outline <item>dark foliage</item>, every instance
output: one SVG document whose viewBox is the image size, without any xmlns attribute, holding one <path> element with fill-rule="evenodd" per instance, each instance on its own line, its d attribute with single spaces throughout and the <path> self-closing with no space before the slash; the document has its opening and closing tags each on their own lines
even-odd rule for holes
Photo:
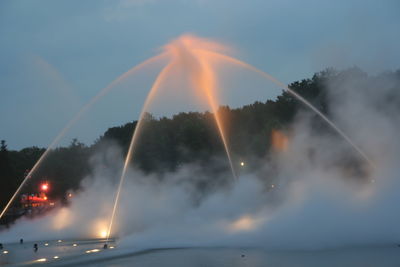
<svg viewBox="0 0 400 267">
<path fill-rule="evenodd" d="M 180 164 L 195 162 L 204 165 L 205 171 L 217 171 L 207 169 L 207 162 L 216 157 L 224 155 L 224 148 L 212 113 L 189 112 L 176 114 L 171 118 L 162 117 L 157 119 L 148 114 L 134 154 L 134 160 L 132 164 L 146 172 L 159 172 L 175 170 Z M 227 136 L 227 140 L 231 149 L 234 161 L 238 161 L 243 157 L 264 157 L 268 154 L 270 147 L 270 136 L 273 129 L 282 129 L 288 128 L 299 111 L 309 112 L 305 106 L 286 91 L 273 100 L 268 100 L 264 102 L 258 102 L 235 109 L 227 107 L 220 107 L 218 113 L 224 119 Z M 82 179 L 90 173 L 89 159 L 110 141 L 116 142 L 122 149 L 123 155 L 127 153 L 130 141 L 137 122 L 135 121 L 121 126 L 109 128 L 90 148 L 74 139 L 68 147 L 62 147 L 52 150 L 48 157 L 24 188 L 23 192 L 31 192 L 37 190 L 38 183 L 43 180 L 49 181 L 52 185 L 51 198 L 63 199 L 69 190 L 77 190 Z M 386 98 L 379 102 L 375 108 L 379 109 L 382 104 L 398 110 L 400 106 L 400 71 L 384 73 L 376 77 L 371 77 L 356 68 L 341 72 L 337 72 L 330 69 L 314 75 L 312 78 L 292 83 L 289 87 L 308 100 L 316 107 L 329 117 L 330 113 L 328 99 L 327 81 L 333 82 L 338 86 L 349 78 L 358 77 L 359 82 L 365 86 L 366 90 L 379 88 L 381 82 L 389 77 L 392 83 L 386 86 L 392 88 Z M 26 171 L 30 170 L 46 149 L 34 147 L 26 148 L 19 151 L 9 151 L 3 139 L 0 150 L 0 208 L 4 206 L 23 179 Z M 313 116 L 317 131 L 328 131 L 330 130 L 317 116 Z"/>
</svg>

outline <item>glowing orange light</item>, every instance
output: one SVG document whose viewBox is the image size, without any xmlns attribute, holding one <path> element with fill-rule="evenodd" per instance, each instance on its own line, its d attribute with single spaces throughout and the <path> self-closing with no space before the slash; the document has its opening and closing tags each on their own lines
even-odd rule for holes
<svg viewBox="0 0 400 267">
<path fill-rule="evenodd" d="M 249 231 L 253 230 L 257 227 L 258 223 L 258 221 L 254 218 L 248 215 L 245 215 L 230 223 L 229 228 L 232 231 L 236 232 L 245 231 Z"/>
<path fill-rule="evenodd" d="M 49 199 L 45 196 L 45 197 L 42 198 L 45 200 Z"/>
<path fill-rule="evenodd" d="M 288 147 L 289 141 L 286 135 L 280 131 L 276 130 L 273 130 L 271 134 L 271 139 L 272 147 L 277 151 L 282 152 L 287 151 Z"/>
<path fill-rule="evenodd" d="M 42 184 L 41 186 L 41 190 L 46 191 L 49 189 L 49 185 L 46 183 L 47 184 Z"/>
<path fill-rule="evenodd" d="M 107 236 L 107 230 L 103 230 L 99 232 L 99 236 L 102 238 L 106 238 Z"/>
</svg>

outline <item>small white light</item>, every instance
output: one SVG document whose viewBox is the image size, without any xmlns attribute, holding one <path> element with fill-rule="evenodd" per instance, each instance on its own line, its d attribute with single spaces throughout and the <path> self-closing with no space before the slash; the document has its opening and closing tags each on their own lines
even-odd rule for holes
<svg viewBox="0 0 400 267">
<path fill-rule="evenodd" d="M 243 162 L 241 162 L 240 165 L 243 166 L 246 164 Z"/>
<path fill-rule="evenodd" d="M 274 188 L 276 186 L 273 184 L 272 183 L 271 188 Z"/>
<path fill-rule="evenodd" d="M 112 249 L 116 248 L 113 246 L 108 247 L 111 249 Z"/>
<path fill-rule="evenodd" d="M 87 254 L 91 253 L 95 253 L 101 251 L 98 249 L 93 249 L 91 250 L 87 250 L 86 252 Z"/>
<path fill-rule="evenodd" d="M 48 260 L 45 258 L 40 258 L 42 259 L 38 259 L 37 262 L 45 262 Z"/>
<path fill-rule="evenodd" d="M 59 256 L 55 256 L 52 258 L 57 259 L 59 258 Z"/>
<path fill-rule="evenodd" d="M 6 254 L 10 253 L 6 250 L 2 252 L 4 253 L 2 254 Z"/>
<path fill-rule="evenodd" d="M 63 241 L 61 240 L 56 241 L 59 243 L 60 243 Z"/>
<path fill-rule="evenodd" d="M 45 246 L 48 246 L 50 244 L 46 243 L 45 242 Z"/>
<path fill-rule="evenodd" d="M 74 243 L 73 246 L 76 247 L 77 245 L 78 244 Z"/>
</svg>

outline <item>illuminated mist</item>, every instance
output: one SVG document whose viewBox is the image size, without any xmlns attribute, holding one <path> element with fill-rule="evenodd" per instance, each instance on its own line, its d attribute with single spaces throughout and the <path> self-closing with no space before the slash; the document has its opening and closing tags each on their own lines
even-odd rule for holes
<svg viewBox="0 0 400 267">
<path fill-rule="evenodd" d="M 375 92 L 361 97 L 356 93 L 350 96 L 343 94 L 343 99 L 331 97 L 335 104 L 332 108 L 335 121 L 339 121 L 343 131 L 303 98 L 269 75 L 245 63 L 222 54 L 230 50 L 222 45 L 192 36 L 183 36 L 164 47 L 164 51 L 159 55 L 141 64 L 168 59 L 168 63 L 162 69 L 152 85 L 143 108 L 125 160 L 119 147 L 112 143 L 92 159 L 93 175 L 82 181 L 82 191 L 72 198 L 70 206 L 62 208 L 34 221 L 22 219 L 8 231 L 0 234 L 3 243 L 23 236 L 27 240 L 70 238 L 102 238 L 117 237 L 120 247 L 135 248 L 186 246 L 253 246 L 279 248 L 320 248 L 349 245 L 392 243 L 400 240 L 400 217 L 393 207 L 400 199 L 397 193 L 400 187 L 397 177 L 399 172 L 397 161 L 400 155 L 400 146 L 396 140 L 399 128 L 395 114 L 386 115 L 370 108 L 370 102 L 386 96 L 377 96 Z M 238 178 L 225 186 L 199 193 L 195 185 L 195 181 L 209 181 L 216 178 L 208 175 L 195 163 L 181 166 L 176 172 L 163 174 L 162 180 L 155 175 L 147 175 L 131 167 L 131 161 L 135 161 L 135 147 L 140 140 L 145 114 L 153 105 L 158 93 L 170 82 L 177 78 L 173 75 L 182 70 L 189 76 L 188 90 L 194 89 L 198 101 L 205 103 L 212 112 L 231 168 L 230 172 L 215 175 Z M 219 84 L 215 64 L 233 64 L 257 72 L 290 92 L 298 99 L 324 119 L 342 138 L 317 134 L 311 130 L 309 114 L 300 114 L 289 132 L 274 131 L 271 142 L 273 150 L 270 157 L 259 159 L 246 159 L 238 164 L 232 161 L 224 121 L 217 112 L 219 104 L 218 88 Z M 340 166 L 332 164 L 348 153 L 349 144 L 372 168 L 368 168 L 367 179 L 375 182 L 358 183 L 352 173 L 345 173 Z M 66 127 L 51 145 L 49 150 L 84 112 L 117 83 L 135 72 L 139 65 L 119 78 L 92 100 Z M 245 162 L 256 160 L 263 162 L 262 167 L 254 170 L 247 169 Z M 338 89 L 338 85 L 333 82 L 329 85 L 331 93 Z M 363 113 L 364 119 L 351 115 Z M 46 158 L 46 152 L 38 163 Z M 193 197 L 201 193 L 201 199 Z"/>
<path fill-rule="evenodd" d="M 260 74 L 287 91 L 321 117 L 327 123 L 355 149 L 372 167 L 373 163 L 365 153 L 335 124 L 310 103 L 291 89 L 268 74 L 259 70 L 248 64 L 220 53 L 229 49 L 220 44 L 204 39 L 189 35 L 185 35 L 163 47 L 165 51 L 171 57 L 170 62 L 159 74 L 150 90 L 146 99 L 128 150 L 115 199 L 107 237 L 108 239 L 112 233 L 112 228 L 117 210 L 122 186 L 124 182 L 128 166 L 131 161 L 137 139 L 141 132 L 142 128 L 143 117 L 155 97 L 165 81 L 170 76 L 175 77 L 170 74 L 173 68 L 185 68 L 193 86 L 199 96 L 199 100 L 205 99 L 212 111 L 229 163 L 232 174 L 236 181 L 237 177 L 225 131 L 224 123 L 218 112 L 219 102 L 217 97 L 218 87 L 215 68 L 213 69 L 211 62 L 232 63 Z"/>
</svg>

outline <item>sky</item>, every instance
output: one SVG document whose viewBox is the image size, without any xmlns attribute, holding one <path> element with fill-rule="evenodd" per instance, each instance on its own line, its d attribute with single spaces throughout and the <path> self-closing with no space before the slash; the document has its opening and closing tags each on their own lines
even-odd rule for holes
<svg viewBox="0 0 400 267">
<path fill-rule="evenodd" d="M 21 1 L 3 0 L 0 5 L 0 138 L 6 140 L 10 150 L 33 146 L 46 147 L 77 111 L 99 91 L 120 75 L 134 66 L 159 52 L 160 47 L 183 34 L 189 33 L 228 44 L 235 49 L 235 56 L 269 73 L 285 83 L 311 77 L 314 73 L 329 67 L 341 69 L 356 65 L 372 74 L 400 68 L 400 37 L 398 30 L 400 23 L 400 2 L 396 0 L 340 0 L 336 1 L 320 0 L 291 1 L 287 0 L 145 0 L 63 0 Z M 74 137 L 89 145 L 107 129 L 137 119 L 145 96 L 149 88 L 143 82 L 135 88 L 135 95 L 125 91 L 110 97 L 96 108 L 69 133 L 61 144 L 67 144 Z M 280 91 L 272 90 L 260 95 L 258 90 L 246 92 L 255 99 L 262 101 L 275 97 Z M 232 105 L 247 104 L 233 101 Z"/>
</svg>

